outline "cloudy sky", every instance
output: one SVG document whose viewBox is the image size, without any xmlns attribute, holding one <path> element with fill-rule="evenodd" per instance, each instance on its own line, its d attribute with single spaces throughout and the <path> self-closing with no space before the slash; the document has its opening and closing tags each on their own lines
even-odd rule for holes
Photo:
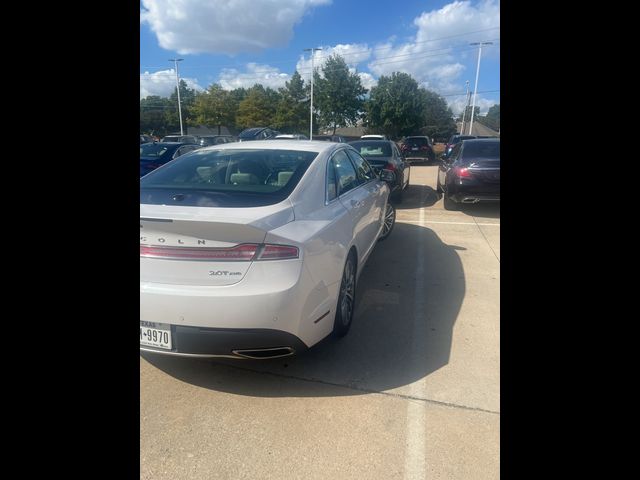
<svg viewBox="0 0 640 480">
<path fill-rule="evenodd" d="M 310 57 L 304 48 L 319 47 L 323 50 L 316 53 L 315 65 L 320 66 L 331 53 L 340 53 L 352 70 L 359 74 L 365 87 L 375 86 L 379 77 L 397 71 L 409 73 L 422 85 L 443 95 L 455 113 L 461 112 L 466 99 L 466 81 L 473 92 L 479 47 L 469 45 L 475 42 L 494 42 L 482 49 L 477 102 L 484 114 L 492 104 L 500 103 L 499 79 L 500 23 L 499 0 L 458 1 L 405 0 L 401 2 L 382 0 L 142 0 L 140 38 L 140 98 L 150 95 L 169 96 L 175 87 L 175 73 L 170 58 L 184 58 L 179 64 L 180 77 L 193 88 L 202 89 L 217 82 L 225 89 L 251 86 L 257 83 L 274 88 L 282 87 L 296 69 L 307 81 L 311 71 Z"/>
</svg>

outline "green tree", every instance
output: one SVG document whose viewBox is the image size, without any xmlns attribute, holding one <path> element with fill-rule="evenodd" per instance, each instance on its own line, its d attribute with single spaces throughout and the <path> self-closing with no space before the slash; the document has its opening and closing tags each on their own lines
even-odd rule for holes
<svg viewBox="0 0 640 480">
<path fill-rule="evenodd" d="M 424 126 L 420 131 L 425 135 L 438 141 L 444 141 L 457 132 L 457 128 L 452 111 L 448 106 L 444 98 L 436 93 L 426 89 L 421 89 L 421 92 L 424 104 Z"/>
<path fill-rule="evenodd" d="M 196 91 L 188 86 L 184 80 L 180 80 L 180 104 L 182 112 L 182 120 L 184 126 L 194 124 L 191 110 L 195 101 Z M 174 109 L 168 109 L 166 113 L 167 123 L 178 132 L 180 127 L 177 93 L 175 88 L 169 99 L 169 100 Z"/>
<path fill-rule="evenodd" d="M 366 115 L 368 126 L 371 131 L 382 133 L 395 140 L 399 139 L 400 137 L 418 133 L 425 124 L 424 112 L 425 106 L 425 98 L 416 81 L 408 73 L 394 72 L 389 76 L 381 76 L 378 81 L 378 85 L 372 88 L 369 100 L 366 103 Z"/>
<path fill-rule="evenodd" d="M 317 109 L 319 120 L 322 126 L 333 128 L 334 135 L 337 127 L 352 125 L 361 117 L 364 105 L 363 97 L 368 91 L 362 86 L 359 75 L 350 72 L 343 58 L 337 54 L 330 57 L 322 69 L 323 77 L 317 72 L 313 72 L 314 78 L 314 105 Z"/>
<path fill-rule="evenodd" d="M 258 84 L 248 89 L 246 97 L 239 103 L 236 119 L 236 123 L 239 128 L 247 128 L 261 126 L 269 126 L 273 124 L 275 112 L 278 104 L 279 96 L 277 92 L 270 88 L 265 89 L 262 85 Z"/>
<path fill-rule="evenodd" d="M 169 99 L 158 96 L 149 96 L 140 100 L 140 132 L 154 135 L 163 136 L 168 133 L 169 127 L 166 114 L 168 110 L 173 108 Z"/>
<path fill-rule="evenodd" d="M 274 119 L 274 127 L 278 129 L 292 133 L 302 133 L 309 130 L 309 106 L 308 95 L 305 90 L 304 81 L 296 70 L 289 81 L 285 83 L 285 87 L 280 89 L 280 100 L 277 107 Z"/>
<path fill-rule="evenodd" d="M 488 127 L 494 130 L 498 131 L 500 128 L 500 104 L 496 104 L 489 108 L 487 115 L 484 117 L 480 117 L 479 121 Z"/>
<path fill-rule="evenodd" d="M 217 127 L 219 134 L 221 125 L 232 126 L 235 122 L 235 118 L 236 110 L 229 91 L 224 91 L 219 84 L 211 84 L 205 92 L 196 93 L 194 102 L 191 110 L 192 120 L 197 125 L 204 125 L 208 127 Z"/>
</svg>

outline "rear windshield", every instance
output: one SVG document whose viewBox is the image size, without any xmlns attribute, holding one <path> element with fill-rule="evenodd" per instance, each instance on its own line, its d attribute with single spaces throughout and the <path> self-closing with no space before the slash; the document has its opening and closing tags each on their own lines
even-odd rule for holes
<svg viewBox="0 0 640 480">
<path fill-rule="evenodd" d="M 403 143 L 409 146 L 416 146 L 420 147 L 421 146 L 428 145 L 429 143 L 427 139 L 422 137 L 410 137 L 405 139 Z"/>
<path fill-rule="evenodd" d="M 388 157 L 392 156 L 391 147 L 388 142 L 370 141 L 362 141 L 358 142 L 354 142 L 350 143 L 362 156 L 367 157 Z"/>
<path fill-rule="evenodd" d="M 463 158 L 465 159 L 482 158 L 500 160 L 500 142 L 485 142 L 477 141 L 475 142 L 470 142 L 463 144 Z"/>
<path fill-rule="evenodd" d="M 140 180 L 141 196 L 141 203 L 161 204 L 167 202 L 167 195 L 175 196 L 179 193 L 185 194 L 179 203 L 181 205 L 250 207 L 268 205 L 280 202 L 289 196 L 315 157 L 318 153 L 291 150 L 251 149 L 235 150 L 196 151 L 183 156 L 161 168 L 153 171 Z M 172 200 L 168 204 L 176 204 Z"/>
</svg>

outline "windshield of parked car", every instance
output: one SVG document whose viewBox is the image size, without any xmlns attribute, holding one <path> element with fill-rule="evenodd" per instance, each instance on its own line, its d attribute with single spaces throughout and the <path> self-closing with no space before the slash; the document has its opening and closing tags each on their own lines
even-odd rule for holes
<svg viewBox="0 0 640 480">
<path fill-rule="evenodd" d="M 312 152 L 278 149 L 228 150 L 198 151 L 188 154 L 145 176 L 140 181 L 142 203 L 154 203 L 162 201 L 163 195 L 155 194 L 150 190 L 167 190 L 173 193 L 179 192 L 192 192 L 180 205 L 208 205 L 203 197 L 214 198 L 218 205 L 249 206 L 267 205 L 284 200 L 291 192 L 318 153 Z"/>
<path fill-rule="evenodd" d="M 487 159 L 500 160 L 500 143 L 498 142 L 471 141 L 463 143 L 463 158 L 466 159 L 482 158 Z"/>
<path fill-rule="evenodd" d="M 388 157 L 392 156 L 391 146 L 390 146 L 389 142 L 373 141 L 360 141 L 350 143 L 362 156 L 367 157 Z"/>
<path fill-rule="evenodd" d="M 151 157 L 159 157 L 165 154 L 168 150 L 176 148 L 174 146 L 166 145 L 159 143 L 148 143 L 140 145 L 140 156 Z"/>
</svg>

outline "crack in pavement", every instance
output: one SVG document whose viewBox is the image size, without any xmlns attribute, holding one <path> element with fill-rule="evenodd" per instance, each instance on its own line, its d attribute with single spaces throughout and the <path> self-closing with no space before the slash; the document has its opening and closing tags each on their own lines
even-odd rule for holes
<svg viewBox="0 0 640 480">
<path fill-rule="evenodd" d="M 472 218 L 478 229 L 483 237 L 487 243 L 492 252 L 500 264 L 500 259 L 492 247 L 486 236 L 480 227 L 480 226 L 476 220 L 475 217 L 472 216 Z"/>
<path fill-rule="evenodd" d="M 496 415 L 500 415 L 500 411 L 494 411 L 481 408 L 424 398 L 404 394 L 373 390 L 351 384 L 342 384 L 318 379 L 301 377 L 266 371 L 255 370 L 232 365 L 215 363 L 215 365 L 223 366 L 235 369 L 253 373 L 295 380 L 343 388 L 357 391 L 367 393 L 383 395 L 407 400 L 411 400 L 453 408 L 492 414 Z"/>
</svg>

